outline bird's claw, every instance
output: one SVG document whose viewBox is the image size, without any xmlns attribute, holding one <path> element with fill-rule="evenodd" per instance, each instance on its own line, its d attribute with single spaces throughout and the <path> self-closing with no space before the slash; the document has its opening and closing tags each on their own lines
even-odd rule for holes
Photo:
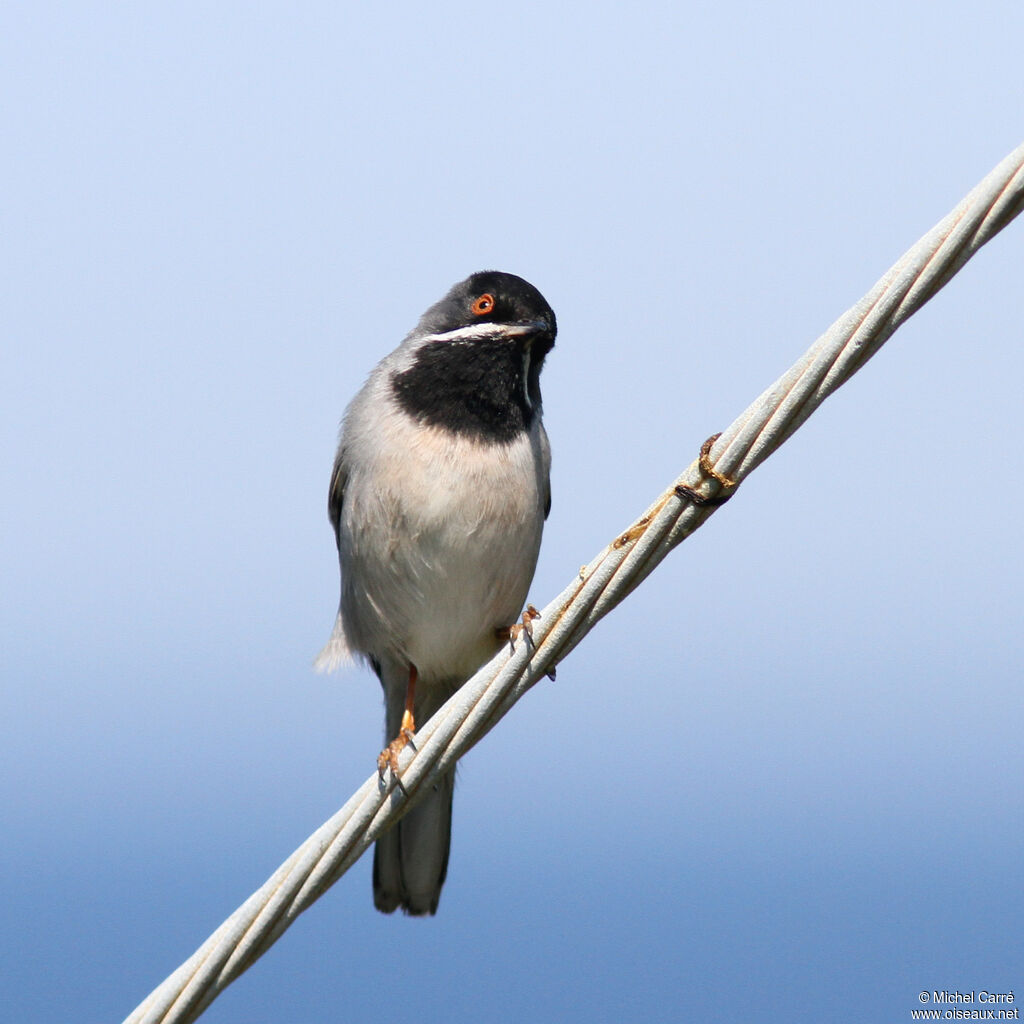
<svg viewBox="0 0 1024 1024">
<path fill-rule="evenodd" d="M 698 466 L 703 476 L 718 483 L 725 493 L 710 497 L 704 496 L 693 488 L 682 484 L 676 485 L 674 489 L 677 495 L 687 499 L 697 506 L 713 507 L 722 505 L 730 498 L 736 485 L 735 481 L 717 471 L 711 462 L 710 455 L 711 448 L 722 434 L 716 433 L 707 439 L 701 447 L 698 462 Z"/>
<path fill-rule="evenodd" d="M 406 746 L 411 746 L 415 751 L 414 734 L 409 728 L 402 728 L 399 734 L 378 756 L 377 763 L 379 780 L 383 782 L 385 778 L 385 772 L 389 769 L 399 789 L 408 796 L 399 773 L 399 755 Z"/>
<path fill-rule="evenodd" d="M 498 639 L 508 641 L 511 648 L 514 652 L 515 641 L 525 634 L 529 645 L 533 648 L 533 621 L 540 618 L 541 614 L 532 604 L 528 604 L 523 612 L 520 621 L 508 627 L 500 627 L 495 631 Z"/>
</svg>

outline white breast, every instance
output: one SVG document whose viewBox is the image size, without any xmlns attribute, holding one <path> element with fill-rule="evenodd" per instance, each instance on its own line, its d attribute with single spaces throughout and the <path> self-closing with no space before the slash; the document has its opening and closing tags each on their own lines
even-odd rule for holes
<svg viewBox="0 0 1024 1024">
<path fill-rule="evenodd" d="M 502 446 L 455 436 L 439 428 L 424 428 L 401 414 L 391 414 L 377 423 L 371 457 L 354 459 L 346 485 L 341 524 L 342 620 L 349 647 L 380 659 L 392 656 L 416 665 L 423 680 L 465 679 L 497 649 L 494 629 L 514 623 L 521 612 L 536 565 L 546 505 L 550 459 L 547 440 L 539 419 L 530 434 Z"/>
</svg>

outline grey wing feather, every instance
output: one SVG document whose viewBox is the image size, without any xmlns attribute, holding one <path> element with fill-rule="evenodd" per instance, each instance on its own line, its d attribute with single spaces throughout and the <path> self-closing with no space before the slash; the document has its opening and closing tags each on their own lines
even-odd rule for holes
<svg viewBox="0 0 1024 1024">
<path fill-rule="evenodd" d="M 332 472 L 328 497 L 328 514 L 340 550 L 340 524 L 348 473 L 345 448 L 339 447 Z M 342 617 L 339 609 L 330 638 L 314 662 L 316 670 L 322 672 L 333 670 L 351 659 L 352 653 L 346 638 Z"/>
<path fill-rule="evenodd" d="M 543 496 L 543 514 L 546 521 L 550 512 L 552 501 L 550 472 L 551 466 L 551 458 L 550 445 L 547 434 L 542 423 L 538 424 L 540 466 L 543 474 L 541 485 Z"/>
<path fill-rule="evenodd" d="M 329 489 L 328 500 L 328 510 L 329 518 L 335 533 L 336 542 L 340 542 L 340 522 L 344 498 L 344 494 L 348 476 L 348 468 L 345 457 L 346 453 L 344 447 L 339 447 L 333 467 Z"/>
</svg>

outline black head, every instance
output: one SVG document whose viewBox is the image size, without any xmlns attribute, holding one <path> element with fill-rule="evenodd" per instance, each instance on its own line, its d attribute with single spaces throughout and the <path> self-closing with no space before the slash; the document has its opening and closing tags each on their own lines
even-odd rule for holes
<svg viewBox="0 0 1024 1024">
<path fill-rule="evenodd" d="M 456 285 L 424 315 L 406 342 L 412 349 L 412 363 L 392 376 L 392 390 L 404 410 L 424 423 L 483 440 L 507 442 L 530 428 L 541 407 L 539 376 L 545 357 L 555 343 L 556 323 L 552 309 L 535 286 L 515 275 L 483 270 Z"/>
<path fill-rule="evenodd" d="M 530 283 L 516 275 L 495 271 L 483 271 L 474 274 L 452 287 L 445 297 L 428 309 L 421 319 L 415 334 L 439 334 L 478 324 L 488 323 L 508 326 L 545 325 L 548 336 L 547 352 L 553 343 L 556 330 L 555 314 L 540 292 Z"/>
</svg>

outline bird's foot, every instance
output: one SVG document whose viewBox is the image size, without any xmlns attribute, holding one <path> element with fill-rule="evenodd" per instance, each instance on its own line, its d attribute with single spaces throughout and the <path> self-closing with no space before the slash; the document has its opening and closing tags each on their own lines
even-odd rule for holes
<svg viewBox="0 0 1024 1024">
<path fill-rule="evenodd" d="M 384 781 L 385 771 L 389 769 L 399 788 L 405 792 L 399 772 L 399 755 L 406 746 L 411 746 L 415 751 L 414 733 L 415 725 L 412 714 L 406 711 L 403 715 L 402 723 L 399 735 L 382 750 L 377 759 L 378 774 L 380 781 Z"/>
<path fill-rule="evenodd" d="M 716 471 L 710 459 L 710 449 L 722 434 L 718 433 L 708 438 L 701 447 L 698 463 L 699 468 L 703 476 L 718 483 L 725 493 L 710 497 L 702 495 L 694 489 L 685 485 L 679 484 L 674 489 L 679 496 L 687 499 L 697 506 L 713 507 L 722 505 L 730 499 L 737 482 Z"/>
<path fill-rule="evenodd" d="M 522 614 L 521 621 L 507 627 L 498 627 L 495 631 L 496 636 L 500 640 L 509 642 L 510 648 L 514 650 L 516 640 L 525 635 L 529 645 L 533 647 L 533 621 L 540 618 L 541 614 L 532 604 L 528 604 Z"/>
</svg>

